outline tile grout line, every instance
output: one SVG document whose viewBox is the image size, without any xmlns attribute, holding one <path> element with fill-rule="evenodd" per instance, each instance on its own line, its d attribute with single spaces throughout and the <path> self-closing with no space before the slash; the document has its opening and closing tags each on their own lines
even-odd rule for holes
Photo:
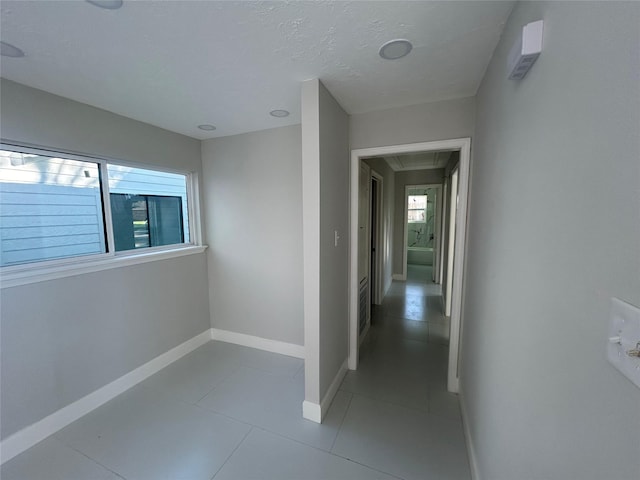
<svg viewBox="0 0 640 480">
<path fill-rule="evenodd" d="M 375 471 L 394 478 L 400 480 L 405 480 L 405 478 L 379 469 L 352 459 L 338 454 L 333 452 L 327 452 L 331 455 L 336 457 L 350 462 L 367 468 L 371 470 Z"/>
<path fill-rule="evenodd" d="M 234 368 L 234 370 L 226 375 L 209 390 L 206 394 L 201 397 L 195 402 L 191 405 L 198 406 L 199 402 L 201 401 L 217 388 L 221 385 L 233 375 L 237 372 L 239 368 Z M 233 367 L 236 367 L 236 364 L 234 363 Z"/>
<path fill-rule="evenodd" d="M 350 462 L 365 467 L 369 469 L 392 477 L 401 480 L 406 480 L 403 478 L 398 476 L 378 469 L 363 463 L 361 463 L 351 459 L 317 447 L 287 436 L 277 432 L 274 432 L 265 428 L 258 426 L 254 426 L 255 429 L 261 430 L 265 432 L 282 438 L 321 452 Z M 213 478 L 210 480 L 214 480 Z"/>
<path fill-rule="evenodd" d="M 211 480 L 213 480 L 218 474 L 239 448 L 244 442 L 249 435 L 253 430 L 256 427 L 252 426 L 251 427 L 247 433 L 246 433 L 242 439 L 225 460 L 222 464 L 216 471 L 210 479 Z"/>
<path fill-rule="evenodd" d="M 66 443 L 60 438 L 56 437 L 54 438 L 64 446 L 76 452 L 86 458 L 99 465 L 108 471 L 112 473 L 123 480 L 128 480 L 124 476 L 113 470 L 87 454 Z M 56 436 L 53 434 L 52 437 Z"/>
<path fill-rule="evenodd" d="M 347 415 L 349 410 L 350 409 L 353 398 L 353 394 L 352 392 L 348 392 L 339 388 L 338 391 L 341 391 L 349 394 L 350 395 L 349 402 L 341 419 L 340 424 L 336 432 L 336 434 L 332 442 L 331 446 L 328 453 L 332 453 L 336 442 L 342 428 Z"/>
</svg>

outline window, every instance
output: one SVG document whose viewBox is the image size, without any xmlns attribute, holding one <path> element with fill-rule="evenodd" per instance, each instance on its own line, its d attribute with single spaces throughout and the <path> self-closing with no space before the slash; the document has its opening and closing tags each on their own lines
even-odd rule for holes
<svg viewBox="0 0 640 480">
<path fill-rule="evenodd" d="M 116 251 L 128 250 L 185 243 L 189 242 L 187 209 L 187 179 L 185 175 L 108 164 L 107 168 L 108 172 L 111 210 L 115 247 Z"/>
<path fill-rule="evenodd" d="M 98 163 L 4 150 L 0 150 L 0 266 L 102 253 L 106 252 L 105 232 L 101 202 L 100 170 Z"/>
<path fill-rule="evenodd" d="M 2 145 L 0 149 L 0 267 L 91 255 L 107 254 L 112 256 L 116 252 L 174 245 L 183 246 L 190 243 L 188 175 L 117 165 L 100 160 Z M 109 217 L 112 221 L 109 226 L 106 221 Z"/>
<path fill-rule="evenodd" d="M 427 199 L 427 195 L 408 195 L 408 223 L 426 223 Z"/>
</svg>

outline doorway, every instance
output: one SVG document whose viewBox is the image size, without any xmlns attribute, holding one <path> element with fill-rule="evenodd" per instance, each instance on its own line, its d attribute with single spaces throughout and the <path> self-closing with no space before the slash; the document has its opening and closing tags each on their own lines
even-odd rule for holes
<svg viewBox="0 0 640 480">
<path fill-rule="evenodd" d="M 440 283 L 440 252 L 441 244 L 442 184 L 423 184 L 421 185 L 405 185 L 404 192 L 404 224 L 403 247 L 403 269 L 401 279 L 407 281 L 409 265 L 421 265 L 430 267 L 429 279 L 434 283 Z"/>
<path fill-rule="evenodd" d="M 409 144 L 353 150 L 351 154 L 350 209 L 351 228 L 350 243 L 350 285 L 349 308 L 349 347 L 348 368 L 355 371 L 358 366 L 360 341 L 358 317 L 359 311 L 359 288 L 358 261 L 360 253 L 358 248 L 359 228 L 360 168 L 360 161 L 364 158 L 413 153 L 420 153 L 446 150 L 459 152 L 460 156 L 457 172 L 458 195 L 455 223 L 455 237 L 453 241 L 452 275 L 450 275 L 452 284 L 450 295 L 451 301 L 451 309 L 449 355 L 447 371 L 447 389 L 451 392 L 458 392 L 458 382 L 459 337 L 461 328 L 462 294 L 467 216 L 467 205 L 469 181 L 470 138 Z"/>
</svg>

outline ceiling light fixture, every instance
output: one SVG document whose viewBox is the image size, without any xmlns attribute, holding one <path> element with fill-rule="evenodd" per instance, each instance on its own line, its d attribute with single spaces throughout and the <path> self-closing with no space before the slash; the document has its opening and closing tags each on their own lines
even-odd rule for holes
<svg viewBox="0 0 640 480">
<path fill-rule="evenodd" d="M 398 59 L 403 57 L 409 54 L 412 50 L 413 46 L 409 40 L 403 39 L 395 39 L 385 43 L 380 47 L 379 54 L 383 59 L 392 60 Z"/>
<path fill-rule="evenodd" d="M 279 118 L 283 118 L 289 116 L 290 112 L 286 110 L 280 109 L 275 109 L 277 110 L 272 110 L 270 113 L 271 116 Z"/>
<path fill-rule="evenodd" d="M 23 51 L 17 47 L 8 43 L 0 41 L 0 52 L 1 56 L 17 58 L 24 57 L 25 55 Z"/>
<path fill-rule="evenodd" d="M 89 3 L 100 8 L 106 9 L 113 10 L 121 8 L 123 4 L 123 0 L 85 0 Z"/>
<path fill-rule="evenodd" d="M 205 131 L 211 131 L 216 130 L 216 127 L 212 125 L 208 124 L 201 124 L 203 125 L 198 125 L 198 128 Z"/>
</svg>

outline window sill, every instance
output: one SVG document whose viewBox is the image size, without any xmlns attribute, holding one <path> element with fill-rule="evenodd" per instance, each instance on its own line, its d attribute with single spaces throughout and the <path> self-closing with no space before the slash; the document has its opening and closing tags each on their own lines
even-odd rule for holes
<svg viewBox="0 0 640 480">
<path fill-rule="evenodd" d="M 27 265 L 23 268 L 4 272 L 0 269 L 0 285 L 1 289 L 73 276 L 156 261 L 202 253 L 208 246 L 190 246 L 130 254 L 102 256 L 98 259 L 71 262 L 58 265 L 45 267 L 34 265 Z"/>
</svg>

